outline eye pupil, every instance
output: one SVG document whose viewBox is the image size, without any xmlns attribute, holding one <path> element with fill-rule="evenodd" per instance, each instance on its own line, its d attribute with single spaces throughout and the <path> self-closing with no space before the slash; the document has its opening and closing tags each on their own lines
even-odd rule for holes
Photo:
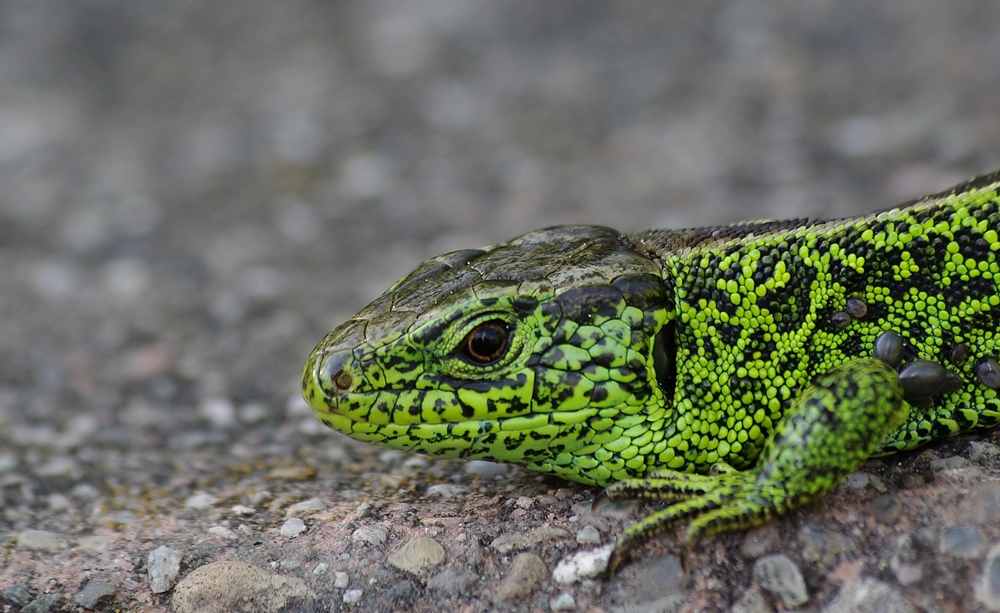
<svg viewBox="0 0 1000 613">
<path fill-rule="evenodd" d="M 489 364 L 500 358 L 507 349 L 508 337 L 508 330 L 502 322 L 492 321 L 480 325 L 473 329 L 466 338 L 464 352 L 467 358 L 475 364 Z"/>
</svg>

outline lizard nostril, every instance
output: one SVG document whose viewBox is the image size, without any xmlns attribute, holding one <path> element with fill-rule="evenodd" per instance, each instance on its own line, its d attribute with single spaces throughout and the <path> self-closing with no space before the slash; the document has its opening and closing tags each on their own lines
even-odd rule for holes
<svg viewBox="0 0 1000 613">
<path fill-rule="evenodd" d="M 350 352 L 346 351 L 339 351 L 329 355 L 324 361 L 322 368 L 322 372 L 329 381 L 340 391 L 347 391 L 352 387 L 354 382 L 351 374 L 345 371 L 345 367 L 350 360 L 351 356 Z"/>
</svg>

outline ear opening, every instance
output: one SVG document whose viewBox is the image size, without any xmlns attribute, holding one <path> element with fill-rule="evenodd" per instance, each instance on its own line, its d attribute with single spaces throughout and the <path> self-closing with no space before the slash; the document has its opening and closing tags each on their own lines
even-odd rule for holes
<svg viewBox="0 0 1000 613">
<path fill-rule="evenodd" d="M 658 385 L 668 402 L 673 402 L 675 392 L 677 375 L 675 329 L 674 321 L 669 321 L 657 333 L 654 341 L 652 355 L 655 374 Z"/>
</svg>

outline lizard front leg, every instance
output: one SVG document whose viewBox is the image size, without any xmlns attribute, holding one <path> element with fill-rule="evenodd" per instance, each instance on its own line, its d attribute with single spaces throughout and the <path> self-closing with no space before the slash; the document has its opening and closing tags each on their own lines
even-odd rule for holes
<svg viewBox="0 0 1000 613">
<path fill-rule="evenodd" d="M 670 501 L 671 505 L 628 527 L 617 540 L 608 568 L 609 575 L 625 559 L 634 545 L 686 521 L 685 542 L 692 547 L 701 535 L 758 525 L 770 517 L 804 505 L 833 488 L 844 476 L 857 469 L 906 418 L 909 410 L 897 371 L 883 360 L 858 357 L 818 377 L 802 392 L 766 442 L 756 466 L 748 471 L 736 471 L 722 464 L 716 474 L 696 475 L 667 470 L 657 471 L 645 477 L 622 480 L 608 487 L 605 493 L 611 499 L 636 497 Z"/>
</svg>

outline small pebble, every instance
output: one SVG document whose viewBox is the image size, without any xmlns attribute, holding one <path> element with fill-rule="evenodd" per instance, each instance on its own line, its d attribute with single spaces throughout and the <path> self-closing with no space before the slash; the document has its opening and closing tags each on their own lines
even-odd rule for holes
<svg viewBox="0 0 1000 613">
<path fill-rule="evenodd" d="M 90 579 L 71 599 L 77 604 L 86 609 L 91 609 L 95 607 L 101 599 L 114 595 L 117 590 L 114 585 L 107 581 L 99 578 Z"/>
<path fill-rule="evenodd" d="M 365 590 L 358 588 L 354 588 L 346 591 L 343 596 L 343 602 L 350 605 L 355 604 L 359 602 L 363 596 Z"/>
<path fill-rule="evenodd" d="M 551 611 L 571 611 L 575 610 L 576 606 L 575 600 L 571 594 L 564 592 L 557 597 L 551 600 L 549 606 Z"/>
<path fill-rule="evenodd" d="M 329 568 L 329 564 L 322 562 L 318 564 L 315 567 L 312 572 L 315 575 L 322 575 L 326 573 Z"/>
<path fill-rule="evenodd" d="M 305 602 L 317 600 L 317 596 L 302 580 L 294 577 L 272 574 L 244 562 L 230 561 L 221 561 L 200 566 L 183 578 L 174 589 L 171 604 L 171 613 L 202 613 L 207 610 L 218 611 L 242 611 L 269 612 L 303 610 L 313 610 L 314 603 L 305 606 Z M 212 603 L 213 609 L 206 608 L 206 603 Z M 253 609 L 248 609 L 248 603 L 252 603 Z"/>
<path fill-rule="evenodd" d="M 1000 447 L 992 443 L 981 441 L 969 441 L 969 460 L 975 462 L 979 463 L 987 461 L 1000 455 Z"/>
<path fill-rule="evenodd" d="M 779 599 L 786 608 L 794 608 L 805 604 L 809 599 L 806 589 L 805 582 L 800 570 L 794 562 L 783 554 L 775 554 L 762 557 L 755 563 L 752 571 L 754 579 L 763 589 Z"/>
<path fill-rule="evenodd" d="M 875 521 L 888 526 L 893 524 L 903 513 L 903 504 L 894 496 L 887 494 L 877 498 L 870 503 L 869 508 L 875 517 Z"/>
<path fill-rule="evenodd" d="M 351 540 L 355 542 L 363 542 L 378 546 L 386 542 L 388 535 L 386 528 L 376 525 L 366 525 L 358 528 L 351 534 Z"/>
<path fill-rule="evenodd" d="M 268 472 L 267 477 L 270 479 L 296 481 L 302 481 L 310 479 L 314 477 L 316 473 L 314 468 L 307 466 L 290 466 L 286 467 L 277 467 Z"/>
<path fill-rule="evenodd" d="M 663 555 L 634 561 L 621 567 L 607 588 L 608 598 L 621 604 L 622 609 L 632 611 L 675 611 L 687 597 L 687 589 L 688 577 L 683 568 L 679 557 L 675 555 Z M 721 588 L 710 585 L 713 580 L 710 576 L 706 578 L 706 587 L 713 590 Z"/>
<path fill-rule="evenodd" d="M 13 585 L 0 592 L 0 599 L 6 603 L 16 607 L 23 607 L 31 601 L 31 593 L 24 585 Z"/>
<path fill-rule="evenodd" d="M 774 551 L 778 548 L 781 542 L 781 538 L 777 526 L 774 522 L 769 522 L 749 530 L 744 535 L 741 541 L 740 550 L 742 555 L 748 559 L 756 559 Z"/>
<path fill-rule="evenodd" d="M 77 548 L 88 551 L 101 551 L 107 548 L 110 542 L 109 536 L 104 535 L 91 535 L 78 538 L 77 541 Z"/>
<path fill-rule="evenodd" d="M 468 493 L 468 487 L 462 485 L 449 483 L 440 483 L 429 486 L 426 490 L 427 496 L 435 495 L 444 498 L 456 498 Z"/>
<path fill-rule="evenodd" d="M 939 543 L 939 550 L 942 554 L 946 554 L 965 559 L 978 559 L 984 552 L 986 545 L 986 538 L 978 528 L 971 526 L 960 525 L 949 527 L 942 531 Z"/>
<path fill-rule="evenodd" d="M 63 602 L 63 597 L 59 594 L 44 594 L 29 602 L 21 611 L 21 613 L 49 613 L 58 609 Z"/>
<path fill-rule="evenodd" d="M 252 515 L 257 511 L 252 507 L 241 505 L 234 505 L 230 510 L 233 514 L 243 516 L 247 516 Z"/>
<path fill-rule="evenodd" d="M 188 497 L 185 501 L 185 507 L 193 509 L 203 509 L 211 507 L 217 504 L 220 500 L 216 497 L 206 493 L 199 493 Z"/>
<path fill-rule="evenodd" d="M 156 594 L 165 592 L 171 589 L 179 573 L 181 558 L 180 553 L 165 546 L 160 546 L 149 553 L 147 560 L 147 575 L 152 593 Z"/>
<path fill-rule="evenodd" d="M 509 473 L 511 469 L 510 465 L 479 460 L 470 460 L 465 465 L 464 469 L 466 473 L 474 475 L 484 479 L 495 479 L 503 476 Z"/>
<path fill-rule="evenodd" d="M 286 518 L 298 517 L 323 511 L 327 509 L 329 505 L 317 498 L 313 498 L 289 506 L 286 510 L 285 514 Z"/>
<path fill-rule="evenodd" d="M 610 543 L 604 546 L 594 549 L 576 552 L 560 560 L 553 571 L 552 576 L 557 583 L 564 584 L 569 584 L 584 578 L 597 576 L 607 568 L 614 543 Z"/>
<path fill-rule="evenodd" d="M 600 544 L 601 540 L 601 536 L 597 529 L 592 526 L 586 526 L 577 533 L 576 538 L 577 543 L 583 545 L 593 545 Z"/>
<path fill-rule="evenodd" d="M 525 549 L 533 546 L 538 543 L 550 540 L 570 537 L 569 533 L 565 530 L 561 528 L 545 525 L 536 528 L 527 533 L 521 532 L 509 532 L 498 537 L 491 542 L 490 547 L 500 553 L 506 553 L 511 551 Z"/>
<path fill-rule="evenodd" d="M 342 571 L 335 571 L 334 588 L 346 589 L 349 585 L 349 577 L 347 573 Z"/>
<path fill-rule="evenodd" d="M 388 563 L 398 569 L 419 576 L 428 572 L 445 561 L 445 552 L 442 546 L 432 538 L 424 536 L 418 536 L 405 544 L 388 558 Z"/>
<path fill-rule="evenodd" d="M 926 532 L 918 531 L 913 533 L 903 534 L 897 540 L 895 550 L 889 561 L 889 565 L 895 576 L 898 583 L 905 587 L 919 582 L 924 579 L 924 561 L 931 557 L 934 545 Z"/>
<path fill-rule="evenodd" d="M 749 589 L 734 603 L 731 609 L 731 613 L 774 613 L 773 609 L 762 594 L 755 589 Z"/>
<path fill-rule="evenodd" d="M 936 470 L 949 470 L 961 468 L 966 466 L 970 463 L 964 457 L 958 456 L 951 456 L 944 458 L 938 458 L 934 459 L 929 462 L 930 467 Z"/>
<path fill-rule="evenodd" d="M 306 526 L 302 519 L 296 517 L 288 520 L 283 524 L 279 530 L 279 533 L 283 536 L 293 538 L 297 537 L 306 531 Z"/>
<path fill-rule="evenodd" d="M 836 598 L 820 610 L 823 613 L 918 613 L 918 609 L 894 586 L 868 577 L 862 577 L 846 584 L 841 587 Z"/>
<path fill-rule="evenodd" d="M 465 568 L 457 568 L 453 566 L 444 569 L 429 579 L 427 585 L 429 588 L 438 589 L 448 593 L 456 594 L 460 595 L 469 593 L 479 582 L 480 578 L 477 574 L 470 570 Z"/>
<path fill-rule="evenodd" d="M 522 553 L 515 557 L 496 594 L 496 599 L 500 601 L 516 601 L 526 596 L 542 581 L 548 576 L 548 569 L 544 562 L 536 553 Z"/>
<path fill-rule="evenodd" d="M 802 556 L 805 562 L 816 562 L 832 566 L 840 557 L 844 553 L 853 548 L 853 543 L 848 537 L 823 527 L 808 523 L 801 526 L 797 534 L 798 539 L 802 544 Z"/>
<path fill-rule="evenodd" d="M 211 534 L 215 535 L 228 540 L 236 540 L 238 537 L 236 533 L 230 529 L 223 526 L 213 526 L 206 531 Z"/>
<path fill-rule="evenodd" d="M 25 530 L 18 534 L 17 541 L 17 549 L 41 551 L 48 553 L 55 553 L 69 548 L 69 541 L 64 535 L 41 530 Z"/>
<path fill-rule="evenodd" d="M 843 482 L 848 488 L 854 491 L 862 491 L 869 485 L 870 477 L 867 473 L 855 472 L 848 475 Z"/>
<path fill-rule="evenodd" d="M 989 553 L 983 567 L 982 573 L 975 589 L 976 598 L 990 610 L 995 611 L 1000 611 L 1000 546 L 994 546 Z"/>
</svg>

